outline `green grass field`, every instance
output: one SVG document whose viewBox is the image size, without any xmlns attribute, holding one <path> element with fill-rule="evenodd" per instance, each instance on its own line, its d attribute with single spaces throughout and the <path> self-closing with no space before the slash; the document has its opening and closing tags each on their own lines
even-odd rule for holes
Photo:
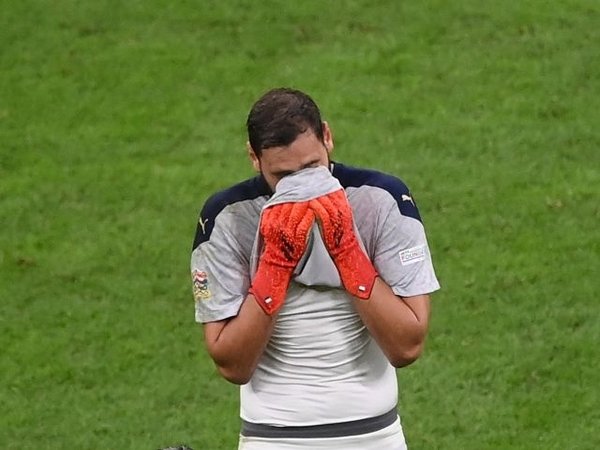
<svg viewBox="0 0 600 450">
<path fill-rule="evenodd" d="M 389 171 L 405 180 L 419 202 L 443 290 L 436 294 L 427 350 L 415 365 L 398 371 L 403 421 L 410 449 L 600 449 L 600 230 L 600 3 L 593 0 L 479 2 L 474 0 L 405 2 L 353 0 L 324 2 L 162 1 L 4 1 L 0 18 L 0 400 L 0 449 L 151 449 L 183 442 L 197 449 L 236 449 L 238 426 L 238 389 L 219 378 L 203 348 L 201 332 L 194 322 L 188 259 L 199 210 L 208 194 L 252 174 L 245 155 L 244 120 L 253 101 L 269 87 L 292 86 L 308 91 L 320 105 L 334 132 L 338 161 Z"/>
</svg>

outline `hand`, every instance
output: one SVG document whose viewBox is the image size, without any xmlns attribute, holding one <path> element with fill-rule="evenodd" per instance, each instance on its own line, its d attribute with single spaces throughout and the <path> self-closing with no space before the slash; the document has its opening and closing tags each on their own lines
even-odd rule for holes
<svg viewBox="0 0 600 450">
<path fill-rule="evenodd" d="M 260 257 L 257 270 L 249 292 L 253 295 L 266 314 L 272 315 L 283 305 L 289 284 L 294 270 L 305 251 L 307 244 L 307 238 L 315 219 L 314 213 L 309 207 L 309 202 L 298 202 L 294 203 L 282 203 L 268 208 L 262 214 L 260 224 L 260 233 L 263 238 L 264 244 L 263 251 Z"/>
<path fill-rule="evenodd" d="M 352 211 L 344 190 L 340 190 L 317 198 L 309 202 L 310 207 L 315 213 L 320 225 L 324 243 L 336 266 L 345 289 L 351 294 L 362 299 L 369 299 L 375 280 L 378 275 L 373 265 L 360 246 L 358 239 L 355 233 Z"/>
</svg>

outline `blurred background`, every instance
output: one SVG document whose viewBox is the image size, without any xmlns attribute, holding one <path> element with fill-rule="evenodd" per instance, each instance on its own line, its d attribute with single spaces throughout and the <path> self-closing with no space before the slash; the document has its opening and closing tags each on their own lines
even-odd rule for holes
<svg viewBox="0 0 600 450">
<path fill-rule="evenodd" d="M 3 1 L 0 31 L 0 449 L 152 449 L 184 442 L 196 449 L 236 449 L 238 429 L 238 388 L 220 379 L 204 349 L 199 326 L 194 323 L 188 260 L 199 211 L 209 194 L 252 175 L 245 151 L 245 118 L 254 100 L 271 87 L 288 86 L 307 91 L 319 104 L 334 133 L 337 161 L 391 172 L 410 186 L 423 216 L 442 290 L 434 296 L 432 323 L 426 350 L 419 362 L 398 372 L 404 430 L 411 449 L 595 449 L 600 447 L 599 199 L 600 183 L 600 3 L 592 0 L 536 1 L 330 1 L 110 1 Z"/>
</svg>

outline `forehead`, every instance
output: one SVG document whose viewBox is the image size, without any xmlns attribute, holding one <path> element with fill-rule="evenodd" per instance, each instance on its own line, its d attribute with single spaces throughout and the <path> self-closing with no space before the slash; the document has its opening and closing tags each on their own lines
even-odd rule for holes
<svg viewBox="0 0 600 450">
<path fill-rule="evenodd" d="M 273 147 L 263 150 L 260 158 L 263 165 L 268 165 L 270 169 L 294 169 L 293 165 L 302 164 L 312 161 L 320 159 L 321 155 L 325 150 L 324 145 L 311 130 L 301 134 L 288 146 Z"/>
</svg>

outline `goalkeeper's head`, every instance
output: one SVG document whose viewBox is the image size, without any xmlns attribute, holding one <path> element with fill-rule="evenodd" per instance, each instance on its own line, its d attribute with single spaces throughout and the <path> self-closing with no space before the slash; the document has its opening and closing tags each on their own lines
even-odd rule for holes
<svg viewBox="0 0 600 450">
<path fill-rule="evenodd" d="M 276 88 L 265 93 L 252 107 L 247 119 L 248 140 L 247 145 L 249 157 L 255 170 L 260 173 L 273 192 L 280 178 L 305 168 L 330 165 L 329 155 L 333 148 L 332 134 L 327 122 L 322 120 L 319 108 L 310 96 L 298 90 L 287 88 Z"/>
<path fill-rule="evenodd" d="M 319 108 L 310 96 L 298 90 L 287 88 L 276 88 L 267 92 L 255 102 L 250 111 L 246 122 L 249 143 L 256 155 L 260 157 L 263 149 L 274 147 L 288 146 L 301 134 L 311 130 L 322 143 L 324 139 L 324 129 Z"/>
</svg>

